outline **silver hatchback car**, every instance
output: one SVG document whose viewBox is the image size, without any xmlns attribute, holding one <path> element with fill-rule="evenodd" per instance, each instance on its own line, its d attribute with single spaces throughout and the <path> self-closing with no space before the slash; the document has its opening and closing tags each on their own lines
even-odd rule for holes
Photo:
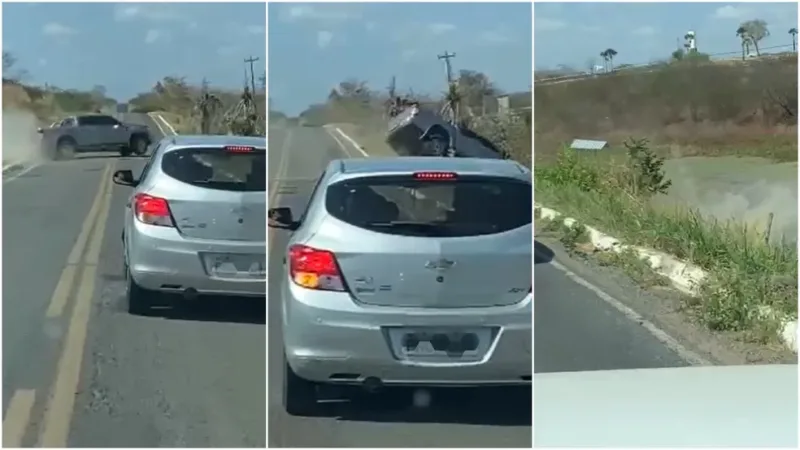
<svg viewBox="0 0 800 450">
<path fill-rule="evenodd" d="M 181 136 L 164 137 L 157 145 L 138 179 L 128 169 L 115 172 L 113 182 L 134 188 L 126 205 L 123 235 L 124 255 L 129 313 L 146 314 L 156 300 L 161 301 L 166 298 L 156 293 L 180 293 L 190 300 L 202 295 L 265 296 L 266 262 L 266 139 L 234 136 Z"/>
<path fill-rule="evenodd" d="M 315 415 L 318 401 L 318 387 L 325 384 L 362 385 L 369 390 L 382 386 L 449 386 L 530 385 L 532 369 L 531 351 L 532 329 L 532 188 L 530 171 L 514 161 L 471 158 L 409 157 L 401 158 L 332 160 L 317 182 L 305 211 L 296 221 L 289 207 L 270 208 L 269 226 L 293 230 L 285 256 L 285 268 L 281 291 L 283 336 L 285 357 L 283 402 L 288 414 Z"/>
</svg>

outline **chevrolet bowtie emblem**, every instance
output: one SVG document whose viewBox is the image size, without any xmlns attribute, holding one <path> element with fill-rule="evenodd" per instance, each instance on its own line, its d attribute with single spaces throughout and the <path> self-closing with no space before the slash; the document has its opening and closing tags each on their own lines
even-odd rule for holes
<svg viewBox="0 0 800 450">
<path fill-rule="evenodd" d="M 455 264 L 455 262 L 447 259 L 442 258 L 442 259 L 430 261 L 426 262 L 425 267 L 429 269 L 436 270 L 446 270 L 452 268 Z"/>
</svg>

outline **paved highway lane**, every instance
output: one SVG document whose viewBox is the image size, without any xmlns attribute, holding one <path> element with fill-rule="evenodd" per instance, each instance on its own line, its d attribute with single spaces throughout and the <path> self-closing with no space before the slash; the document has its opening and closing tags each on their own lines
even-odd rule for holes
<svg viewBox="0 0 800 450">
<path fill-rule="evenodd" d="M 191 308 L 167 310 L 153 317 L 131 316 L 126 309 L 120 234 L 124 207 L 130 189 L 110 183 L 113 169 L 132 169 L 137 176 L 144 163 L 144 158 L 94 157 L 45 164 L 3 185 L 3 351 L 4 444 L 85 447 L 262 447 L 266 446 L 265 335 L 265 302 L 219 299 Z M 129 115 L 124 119 L 147 123 L 157 137 L 162 133 L 147 116 Z"/>
<path fill-rule="evenodd" d="M 608 286 L 601 285 L 599 280 L 586 280 L 590 273 L 579 273 L 580 266 L 570 263 L 567 255 L 536 240 L 535 246 L 534 285 L 534 369 L 536 373 L 644 368 L 677 367 L 690 364 L 682 350 L 669 345 L 661 340 L 638 319 L 620 310 L 622 304 L 615 299 L 638 294 L 632 291 L 622 292 L 604 291 Z"/>
<path fill-rule="evenodd" d="M 279 447 L 531 447 L 531 421 L 530 390 L 481 390 L 477 391 L 439 390 L 433 392 L 433 403 L 429 409 L 416 409 L 410 406 L 410 391 L 395 390 L 374 397 L 348 402 L 328 404 L 329 415 L 322 418 L 297 418 L 286 415 L 282 407 L 282 352 L 279 289 L 282 272 L 283 256 L 288 236 L 284 231 L 272 230 L 269 245 L 268 317 L 269 375 L 269 445 Z M 273 128 L 269 130 L 270 205 L 291 206 L 298 215 L 302 212 L 316 178 L 331 159 L 363 156 L 339 136 L 340 144 L 322 128 Z"/>
</svg>

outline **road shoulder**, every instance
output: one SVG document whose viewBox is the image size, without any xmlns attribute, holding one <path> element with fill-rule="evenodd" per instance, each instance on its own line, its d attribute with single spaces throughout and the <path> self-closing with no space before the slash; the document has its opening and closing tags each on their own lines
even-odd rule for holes
<svg viewBox="0 0 800 450">
<path fill-rule="evenodd" d="M 659 286 L 644 287 L 621 268 L 605 264 L 601 260 L 577 251 L 570 251 L 560 241 L 556 234 L 536 229 L 535 240 L 552 252 L 552 258 L 569 270 L 600 289 L 614 299 L 620 302 L 654 325 L 690 352 L 713 364 L 728 365 L 789 362 L 796 363 L 797 357 L 788 350 L 778 347 L 765 347 L 761 344 L 745 342 L 734 333 L 725 333 L 713 332 L 687 314 L 682 306 L 682 295 L 673 289 Z"/>
</svg>

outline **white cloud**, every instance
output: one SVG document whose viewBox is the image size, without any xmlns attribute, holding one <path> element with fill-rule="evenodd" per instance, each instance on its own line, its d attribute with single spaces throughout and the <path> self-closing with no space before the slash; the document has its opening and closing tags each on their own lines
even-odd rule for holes
<svg viewBox="0 0 800 450">
<path fill-rule="evenodd" d="M 264 34 L 265 32 L 265 26 L 263 25 L 251 25 L 245 27 L 245 31 L 250 34 Z"/>
<path fill-rule="evenodd" d="M 217 54 L 220 56 L 225 56 L 225 57 L 234 55 L 235 54 L 240 51 L 239 47 L 235 45 L 229 45 L 225 46 L 222 46 L 217 48 Z"/>
<path fill-rule="evenodd" d="M 148 44 L 152 44 L 163 38 L 164 36 L 162 32 L 156 29 L 149 29 L 146 34 L 145 37 L 145 43 Z"/>
<path fill-rule="evenodd" d="M 68 26 L 55 22 L 50 22 L 43 26 L 42 31 L 44 35 L 62 37 L 76 34 L 78 32 L 76 30 Z"/>
<path fill-rule="evenodd" d="M 579 24 L 578 29 L 582 31 L 595 33 L 603 30 L 603 27 L 591 25 L 580 25 Z"/>
<path fill-rule="evenodd" d="M 317 44 L 320 49 L 324 49 L 329 46 L 334 36 L 332 32 L 323 30 L 317 32 Z"/>
<path fill-rule="evenodd" d="M 509 34 L 504 31 L 500 30 L 490 30 L 488 31 L 484 31 L 479 34 L 479 41 L 484 44 L 503 44 L 513 42 L 513 38 Z"/>
<path fill-rule="evenodd" d="M 435 35 L 439 35 L 447 33 L 455 30 L 456 26 L 452 24 L 448 23 L 432 23 L 427 25 L 429 32 Z"/>
<path fill-rule="evenodd" d="M 184 21 L 188 20 L 186 16 L 165 5 L 152 3 L 146 4 L 119 4 L 115 6 L 114 13 L 114 19 L 117 21 L 141 20 L 156 21 L 160 22 L 169 21 Z"/>
<path fill-rule="evenodd" d="M 716 9 L 712 15 L 712 18 L 717 19 L 736 19 L 741 20 L 753 14 L 753 10 L 749 7 L 743 6 L 726 5 Z"/>
<path fill-rule="evenodd" d="M 556 19 L 551 19 L 543 17 L 535 17 L 534 22 L 534 31 L 551 31 L 558 30 L 562 29 L 566 27 L 566 22 Z"/>
<path fill-rule="evenodd" d="M 651 26 L 642 26 L 633 30 L 632 32 L 634 35 L 643 36 L 652 36 L 656 34 L 657 33 L 657 29 Z"/>
<path fill-rule="evenodd" d="M 284 6 L 279 13 L 280 19 L 286 22 L 291 22 L 305 20 L 310 20 L 326 22 L 341 22 L 360 18 L 361 14 L 350 6 L 340 6 L 320 5 L 317 4 L 313 5 L 300 5 Z"/>
<path fill-rule="evenodd" d="M 418 51 L 414 49 L 405 49 L 407 50 L 403 50 L 401 54 L 401 58 L 404 62 L 408 62 L 414 59 L 418 53 Z"/>
</svg>

